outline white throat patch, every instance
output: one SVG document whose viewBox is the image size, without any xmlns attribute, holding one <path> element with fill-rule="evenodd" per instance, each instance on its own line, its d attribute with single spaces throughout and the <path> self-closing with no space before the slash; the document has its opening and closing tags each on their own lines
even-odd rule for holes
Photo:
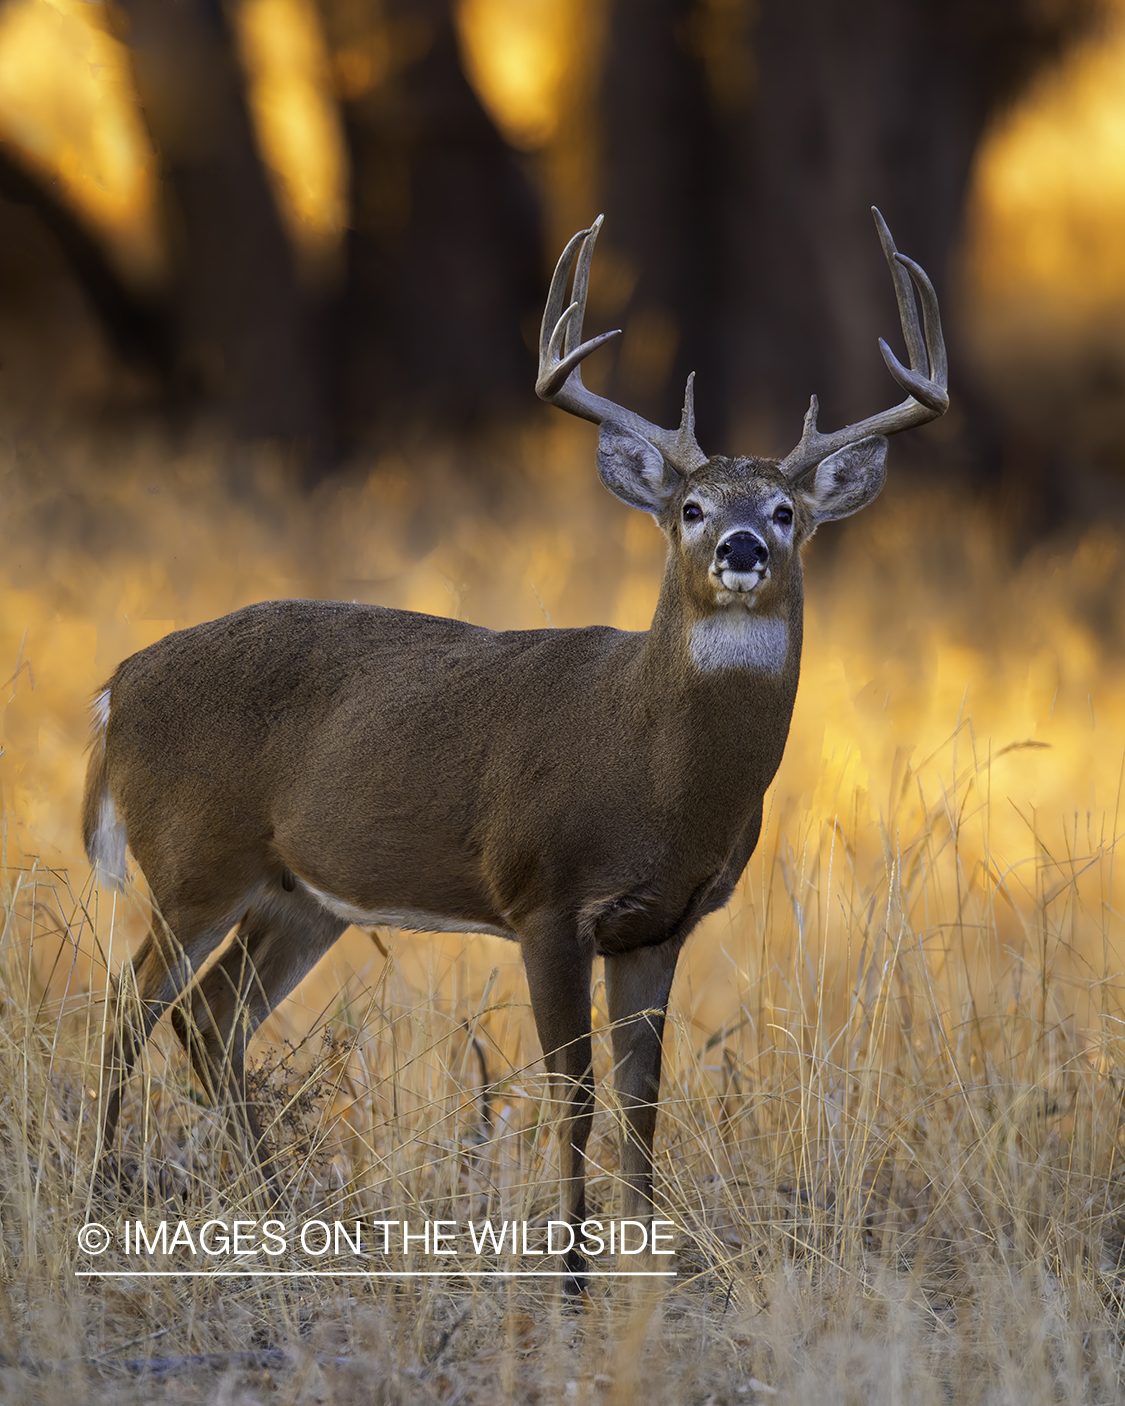
<svg viewBox="0 0 1125 1406">
<path fill-rule="evenodd" d="M 740 608 L 722 610 L 692 625 L 689 638 L 689 649 L 693 662 L 702 672 L 716 672 L 724 670 L 746 670 L 773 675 L 780 674 L 785 662 L 788 648 L 788 632 L 786 620 L 776 617 L 764 617 Z"/>
</svg>

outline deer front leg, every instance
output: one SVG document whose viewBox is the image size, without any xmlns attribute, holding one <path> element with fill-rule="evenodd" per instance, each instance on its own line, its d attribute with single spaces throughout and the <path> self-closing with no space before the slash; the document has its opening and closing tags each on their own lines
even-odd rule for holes
<svg viewBox="0 0 1125 1406">
<path fill-rule="evenodd" d="M 585 1152 L 592 1124 L 594 1100 L 591 1035 L 591 953 L 582 946 L 572 923 L 543 921 L 527 924 L 520 938 L 535 1021 L 549 1076 L 551 1097 L 557 1113 L 561 1180 L 560 1217 L 574 1229 L 576 1242 L 581 1238 L 579 1228 L 586 1215 L 585 1184 Z M 568 1293 L 580 1292 L 583 1287 L 582 1271 L 586 1262 L 578 1249 L 573 1247 L 564 1258 L 569 1277 L 563 1282 Z"/>
<path fill-rule="evenodd" d="M 660 1081 L 665 1013 L 682 939 L 676 938 L 662 944 L 605 957 L 605 974 L 615 1070 L 615 1085 L 626 1121 L 621 1159 L 624 1178 L 623 1217 L 650 1223 L 653 1210 L 652 1191 L 653 1146 Z"/>
</svg>

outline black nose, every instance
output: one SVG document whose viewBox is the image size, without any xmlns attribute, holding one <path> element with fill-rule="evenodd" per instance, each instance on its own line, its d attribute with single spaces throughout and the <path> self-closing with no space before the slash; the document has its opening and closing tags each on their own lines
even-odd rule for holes
<svg viewBox="0 0 1125 1406">
<path fill-rule="evenodd" d="M 769 552 L 767 545 L 751 532 L 743 530 L 732 533 L 720 543 L 716 549 L 716 560 L 720 568 L 737 572 L 746 572 L 760 568 L 768 561 Z"/>
</svg>

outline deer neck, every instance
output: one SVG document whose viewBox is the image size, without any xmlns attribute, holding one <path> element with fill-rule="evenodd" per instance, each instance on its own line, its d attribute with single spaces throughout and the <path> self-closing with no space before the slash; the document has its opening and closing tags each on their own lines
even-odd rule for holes
<svg viewBox="0 0 1125 1406">
<path fill-rule="evenodd" d="M 803 595 L 799 561 L 792 561 L 788 589 L 777 596 L 766 611 L 748 610 L 740 603 L 718 608 L 695 601 L 684 580 L 679 563 L 673 557 L 666 569 L 657 608 L 640 660 L 646 696 L 659 698 L 665 728 L 677 734 L 677 742 L 699 762 L 701 751 L 715 757 L 719 772 L 762 772 L 758 780 L 764 789 L 781 759 L 797 690 L 802 642 Z"/>
<path fill-rule="evenodd" d="M 799 558 L 790 564 L 786 589 L 765 605 L 748 608 L 740 599 L 721 606 L 698 601 L 687 586 L 681 564 L 673 555 L 666 566 L 656 611 L 647 637 L 648 664 L 673 677 L 683 691 L 713 692 L 716 686 L 728 685 L 739 692 L 752 683 L 766 693 L 795 691 L 802 647 L 803 589 Z"/>
</svg>

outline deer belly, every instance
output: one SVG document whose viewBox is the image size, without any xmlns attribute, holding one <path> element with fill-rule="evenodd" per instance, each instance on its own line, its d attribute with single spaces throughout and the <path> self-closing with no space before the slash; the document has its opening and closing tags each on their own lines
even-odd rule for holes
<svg viewBox="0 0 1125 1406">
<path fill-rule="evenodd" d="M 409 906 L 383 905 L 364 907 L 331 894 L 298 877 L 298 882 L 322 907 L 335 916 L 357 927 L 366 928 L 383 926 L 420 932 L 466 932 L 491 934 L 514 940 L 517 936 L 512 930 L 474 917 L 467 917 L 463 914 L 431 912 Z"/>
</svg>

